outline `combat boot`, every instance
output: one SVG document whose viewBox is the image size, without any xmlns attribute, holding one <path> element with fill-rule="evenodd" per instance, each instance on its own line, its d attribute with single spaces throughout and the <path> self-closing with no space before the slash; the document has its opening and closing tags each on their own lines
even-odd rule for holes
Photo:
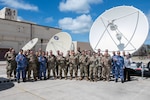
<svg viewBox="0 0 150 100">
<path fill-rule="evenodd" d="M 50 78 L 49 74 L 47 79 L 51 79 Z"/>
<path fill-rule="evenodd" d="M 115 79 L 115 82 L 118 82 L 118 79 Z"/>
<path fill-rule="evenodd" d="M 31 79 L 31 77 L 28 77 L 29 82 Z"/>
<path fill-rule="evenodd" d="M 82 80 L 84 78 L 80 77 L 79 80 Z"/>
<path fill-rule="evenodd" d="M 14 77 L 15 78 L 17 78 L 15 74 Z"/>
<path fill-rule="evenodd" d="M 91 77 L 90 80 L 91 83 L 93 81 Z"/>
<path fill-rule="evenodd" d="M 23 82 L 26 82 L 26 78 L 23 78 Z"/>
<path fill-rule="evenodd" d="M 56 78 L 58 77 L 54 77 L 54 80 L 58 79 Z"/>
<path fill-rule="evenodd" d="M 106 81 L 106 78 L 103 78 L 103 81 Z"/>
<path fill-rule="evenodd" d="M 102 76 L 101 78 L 100 76 L 99 80 L 103 80 Z"/>
<path fill-rule="evenodd" d="M 45 78 L 44 76 L 44 80 L 47 80 L 46 76 Z"/>
<path fill-rule="evenodd" d="M 96 79 L 95 77 L 94 82 L 97 82 L 97 78 Z"/>
<path fill-rule="evenodd" d="M 34 81 L 37 81 L 37 79 L 38 78 L 34 77 Z"/>
<path fill-rule="evenodd" d="M 60 75 L 59 79 L 61 80 L 62 78 Z"/>
<path fill-rule="evenodd" d="M 86 78 L 87 82 L 89 80 L 87 76 Z"/>
<path fill-rule="evenodd" d="M 75 79 L 78 80 L 77 76 L 75 76 Z"/>
<path fill-rule="evenodd" d="M 20 80 L 17 80 L 17 83 L 20 83 Z"/>
<path fill-rule="evenodd" d="M 72 80 L 72 76 L 70 76 L 70 80 Z"/>
<path fill-rule="evenodd" d="M 65 80 L 67 80 L 67 77 L 65 77 Z"/>
<path fill-rule="evenodd" d="M 107 79 L 107 83 L 108 82 L 111 80 Z"/>
<path fill-rule="evenodd" d="M 37 81 L 36 77 L 34 80 L 35 81 Z"/>
</svg>

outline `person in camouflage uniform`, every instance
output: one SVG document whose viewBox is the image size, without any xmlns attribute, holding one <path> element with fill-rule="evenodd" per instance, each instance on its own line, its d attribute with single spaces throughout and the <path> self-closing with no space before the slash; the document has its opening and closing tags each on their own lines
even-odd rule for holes
<svg viewBox="0 0 150 100">
<path fill-rule="evenodd" d="M 80 52 L 80 47 L 77 48 L 77 53 L 76 51 L 75 55 L 77 58 L 77 65 L 76 63 L 77 71 L 77 76 L 78 74 L 78 69 L 80 69 L 80 66 L 79 59 L 82 54 L 81 50 Z M 78 80 L 78 79 L 77 78 L 77 80 Z"/>
<path fill-rule="evenodd" d="M 65 73 L 68 73 L 69 63 L 70 54 L 70 50 L 68 50 L 67 53 L 66 57 L 65 55 L 66 61 L 66 70 L 67 72 Z M 64 78 L 67 79 L 67 77 Z"/>
<path fill-rule="evenodd" d="M 91 50 L 88 50 L 86 54 L 87 56 L 87 63 L 88 61 L 86 69 L 88 74 L 87 74 L 89 78 L 90 70 L 90 62 L 89 64 L 90 60 L 91 56 L 92 58 L 92 54 Z"/>
<path fill-rule="evenodd" d="M 57 56 L 58 70 L 59 75 L 59 79 L 62 79 L 62 69 L 64 71 L 64 75 L 66 79 L 67 78 L 67 74 L 66 63 L 66 58 L 64 57 L 62 51 L 59 56 Z"/>
<path fill-rule="evenodd" d="M 33 53 L 35 52 L 31 50 L 29 56 L 29 67 L 28 71 L 29 69 L 28 74 L 29 75 L 28 78 L 32 77 L 31 76 L 31 71 L 33 71 L 33 77 L 35 81 L 37 80 L 36 75 L 37 77 L 37 67 L 38 57 Z"/>
<path fill-rule="evenodd" d="M 37 76 L 36 76 L 39 80 L 39 76 L 40 66 L 40 62 L 38 60 L 36 64 L 37 66 Z M 35 54 L 35 55 L 37 58 L 42 54 L 40 52 L 36 51 Z"/>
<path fill-rule="evenodd" d="M 57 76 L 58 78 L 58 72 L 59 74 L 58 69 L 59 71 L 58 67 L 58 63 L 56 58 L 56 76 L 57 74 L 56 78 Z M 57 59 L 60 55 L 60 52 L 61 51 L 57 50 L 57 54 L 56 57 Z"/>
<path fill-rule="evenodd" d="M 8 52 L 5 53 L 4 58 L 6 59 L 7 63 L 6 68 L 7 78 L 11 78 L 11 74 L 12 66 L 11 62 L 13 57 L 12 52 L 12 48 L 10 48 Z"/>
<path fill-rule="evenodd" d="M 104 55 L 102 59 L 102 66 L 103 64 L 102 70 L 103 80 L 106 81 L 106 80 L 109 81 L 110 79 L 111 63 L 112 63 L 111 56 L 109 54 L 107 49 L 106 48 Z"/>
<path fill-rule="evenodd" d="M 30 55 L 29 57 L 30 51 L 31 50 L 26 50 L 28 51 L 24 50 L 23 53 L 23 54 L 27 60 L 26 66 L 26 70 L 25 68 L 26 72 L 25 70 L 27 76 L 28 76 L 29 81 L 31 77 L 30 75 L 31 71 L 30 73 L 31 70 L 29 70 L 29 63 Z"/>
<path fill-rule="evenodd" d="M 47 61 L 49 56 L 49 52 L 47 50 L 45 54 L 46 62 L 46 69 L 48 69 L 48 62 Z"/>
<path fill-rule="evenodd" d="M 102 66 L 101 62 L 103 55 L 104 54 L 102 54 L 100 49 L 99 48 L 97 53 L 98 65 L 98 75 L 100 80 L 102 80 Z"/>
<path fill-rule="evenodd" d="M 78 72 L 77 63 L 78 56 L 76 56 L 74 51 L 73 50 L 69 59 L 69 63 L 70 73 L 70 79 L 72 80 L 73 75 L 73 71 L 74 71 L 76 80 L 77 80 L 77 76 Z"/>
<path fill-rule="evenodd" d="M 13 72 L 14 78 L 16 78 L 16 73 L 17 63 L 15 59 L 16 55 L 15 50 L 13 48 L 11 52 L 12 54 L 11 67 L 12 65 L 11 74 L 10 73 L 11 77 Z"/>
<path fill-rule="evenodd" d="M 89 59 L 89 68 L 90 74 L 89 72 L 90 81 L 94 81 L 97 82 L 98 72 L 98 58 L 96 58 L 96 53 L 94 51 L 92 55 Z"/>
<path fill-rule="evenodd" d="M 55 54 L 54 56 L 52 50 L 50 50 L 50 56 L 49 54 L 47 61 L 48 59 L 48 78 L 50 78 L 51 72 L 52 69 L 54 79 L 56 79 L 56 72 L 55 74 L 56 68 L 56 59 Z"/>
<path fill-rule="evenodd" d="M 86 55 L 84 50 L 83 49 L 82 54 L 79 59 L 80 67 L 80 78 L 78 79 L 82 80 L 84 76 L 85 78 L 86 76 L 86 80 L 88 80 L 88 76 L 87 67 L 88 64 L 87 59 L 88 59 Z"/>
</svg>

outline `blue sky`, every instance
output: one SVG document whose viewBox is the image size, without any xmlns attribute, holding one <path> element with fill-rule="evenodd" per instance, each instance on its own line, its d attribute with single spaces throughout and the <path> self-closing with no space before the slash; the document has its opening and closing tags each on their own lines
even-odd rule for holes
<svg viewBox="0 0 150 100">
<path fill-rule="evenodd" d="M 18 20 L 24 20 L 33 22 L 38 24 L 41 25 L 53 27 L 60 28 L 63 30 L 61 31 L 68 32 L 71 36 L 73 41 L 76 41 L 89 42 L 89 35 L 90 29 L 92 25 L 96 18 L 106 10 L 107 10 L 113 7 L 125 5 L 130 6 L 134 6 L 144 12 L 147 17 L 150 23 L 150 0 L 0 0 L 0 10 L 4 7 L 9 7 L 15 9 L 17 9 L 18 13 Z M 145 44 L 150 44 L 150 32 L 149 35 L 146 41 L 145 40 Z"/>
</svg>

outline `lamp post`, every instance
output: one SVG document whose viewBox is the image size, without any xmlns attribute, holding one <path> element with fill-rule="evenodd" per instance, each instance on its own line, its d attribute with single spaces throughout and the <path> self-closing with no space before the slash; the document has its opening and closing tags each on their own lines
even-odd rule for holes
<svg viewBox="0 0 150 100">
<path fill-rule="evenodd" d="M 43 39 L 41 37 L 41 51 L 42 49 Z"/>
</svg>

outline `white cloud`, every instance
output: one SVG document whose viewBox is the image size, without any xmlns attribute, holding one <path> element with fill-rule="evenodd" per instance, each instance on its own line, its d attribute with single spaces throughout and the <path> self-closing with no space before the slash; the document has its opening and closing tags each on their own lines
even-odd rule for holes
<svg viewBox="0 0 150 100">
<path fill-rule="evenodd" d="M 90 31 L 91 26 L 93 22 L 93 21 L 90 15 L 86 15 L 84 14 L 80 16 L 79 16 L 74 19 L 73 19 L 69 17 L 64 18 L 60 20 L 59 21 L 59 25 L 63 30 L 67 30 L 72 32 L 70 33 L 81 34 L 86 33 Z"/>
<path fill-rule="evenodd" d="M 90 9 L 90 5 L 92 4 L 96 4 L 101 3 L 104 1 L 102 0 L 65 0 L 61 2 L 60 3 L 59 7 L 60 11 L 72 11 L 78 13 L 89 13 Z"/>
<path fill-rule="evenodd" d="M 49 17 L 45 19 L 46 24 L 47 23 L 49 23 L 55 20 L 51 17 Z"/>
<path fill-rule="evenodd" d="M 17 21 L 20 21 L 24 20 L 21 16 L 17 16 Z"/>
<path fill-rule="evenodd" d="M 34 11 L 38 11 L 38 7 L 34 5 L 27 3 L 22 0 L 0 0 L 0 4 L 5 6 L 12 7 L 17 9 L 21 9 Z"/>
</svg>

